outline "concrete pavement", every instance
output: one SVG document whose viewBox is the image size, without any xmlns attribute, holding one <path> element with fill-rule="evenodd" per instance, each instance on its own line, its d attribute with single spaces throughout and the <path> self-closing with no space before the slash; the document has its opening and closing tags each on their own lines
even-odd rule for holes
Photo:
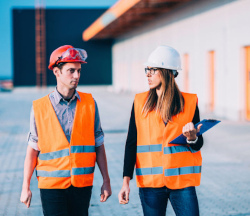
<svg viewBox="0 0 250 216">
<path fill-rule="evenodd" d="M 223 120 L 220 124 L 204 135 L 205 144 L 202 150 L 203 160 L 203 164 L 201 186 L 197 187 L 201 216 L 245 216 L 250 215 L 250 135 L 250 123 L 238 122 L 234 122 Z M 19 200 L 22 185 L 23 169 L 23 165 L 27 144 L 26 140 L 29 129 L 29 115 L 32 101 L 47 94 L 53 90 L 53 88 L 39 90 L 35 88 L 18 88 L 11 92 L 0 92 L 0 215 L 12 216 L 13 215 L 28 215 L 37 216 L 42 215 L 40 196 L 35 176 L 32 177 L 31 186 L 33 194 L 31 206 L 28 210 Z M 122 184 L 122 176 L 124 147 L 131 108 L 133 101 L 134 94 L 130 93 L 124 93 L 116 94 L 111 92 L 105 87 L 79 87 L 79 90 L 92 93 L 98 104 L 103 129 L 105 133 L 105 145 L 108 159 L 108 163 L 113 193 L 112 197 L 105 203 L 99 202 L 102 179 L 99 170 L 96 169 L 90 209 L 90 216 L 100 216 L 107 215 L 122 216 L 129 215 L 131 216 L 142 215 L 142 210 L 138 194 L 138 188 L 136 188 L 135 179 L 131 183 L 131 190 L 130 203 L 127 205 L 119 205 L 117 197 Z M 168 204 L 167 215 L 171 216 L 175 215 L 170 204 Z M 201 118 L 208 117 L 201 114 Z"/>
</svg>

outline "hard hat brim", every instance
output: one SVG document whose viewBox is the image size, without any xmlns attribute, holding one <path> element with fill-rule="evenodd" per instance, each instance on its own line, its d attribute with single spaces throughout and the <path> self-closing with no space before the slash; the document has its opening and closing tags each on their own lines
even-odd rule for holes
<svg viewBox="0 0 250 216">
<path fill-rule="evenodd" d="M 182 69 L 178 67 L 178 68 L 171 66 L 164 66 L 154 63 L 150 62 L 146 62 L 145 61 L 144 66 L 149 67 L 147 66 L 152 67 L 161 68 L 165 69 L 174 70 L 182 70 Z"/>
<path fill-rule="evenodd" d="M 58 64 L 63 62 L 64 63 L 77 63 L 86 64 L 87 62 L 86 61 L 78 60 L 70 60 L 66 61 L 59 61 Z M 55 64 L 52 64 L 48 66 L 48 69 L 53 70 L 53 69 L 55 66 Z"/>
</svg>

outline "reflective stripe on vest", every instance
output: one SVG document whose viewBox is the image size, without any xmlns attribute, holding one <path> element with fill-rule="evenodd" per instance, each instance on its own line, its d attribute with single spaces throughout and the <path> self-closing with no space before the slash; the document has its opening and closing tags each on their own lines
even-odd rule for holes
<svg viewBox="0 0 250 216">
<path fill-rule="evenodd" d="M 193 166 L 189 167 L 185 167 L 175 168 L 169 169 L 165 169 L 165 173 L 164 171 L 165 176 L 175 176 L 189 174 L 201 173 L 201 166 Z"/>
<path fill-rule="evenodd" d="M 95 146 L 71 146 L 71 153 L 91 153 L 95 152 Z"/>
<path fill-rule="evenodd" d="M 42 160 L 50 160 L 59 158 L 67 156 L 69 156 L 69 149 L 64 149 L 62 150 L 56 151 L 47 153 L 39 154 L 39 159 Z"/>
<path fill-rule="evenodd" d="M 194 150 L 190 147 L 188 146 L 172 146 L 170 147 L 164 147 L 164 154 L 171 154 L 183 152 L 188 152 L 190 151 L 192 153 L 198 152 Z"/>
<path fill-rule="evenodd" d="M 44 177 L 68 177 L 72 176 L 70 174 L 70 170 L 61 170 L 51 171 L 37 170 L 37 176 Z"/>
<path fill-rule="evenodd" d="M 158 144 L 154 145 L 151 145 L 137 146 L 137 153 L 153 152 L 158 152 L 162 151 L 162 144 Z"/>
<path fill-rule="evenodd" d="M 70 170 L 61 170 L 51 171 L 37 170 L 37 176 L 44 177 L 71 177 Z M 72 168 L 72 175 L 79 175 L 90 174 L 94 173 L 94 171 L 95 167 L 86 167 L 82 168 Z"/>
<path fill-rule="evenodd" d="M 136 175 L 150 175 L 163 174 L 163 167 L 151 167 L 147 168 L 136 168 Z"/>
<path fill-rule="evenodd" d="M 72 175 L 81 175 L 94 173 L 94 171 L 95 167 L 85 167 L 83 168 L 72 168 Z"/>
</svg>

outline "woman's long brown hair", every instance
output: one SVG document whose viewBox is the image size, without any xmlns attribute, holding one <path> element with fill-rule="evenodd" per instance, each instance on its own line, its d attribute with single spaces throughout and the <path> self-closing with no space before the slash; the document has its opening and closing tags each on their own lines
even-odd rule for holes
<svg viewBox="0 0 250 216">
<path fill-rule="evenodd" d="M 142 111 L 145 115 L 145 116 L 150 112 L 154 110 L 160 114 L 162 118 L 165 123 L 172 119 L 172 116 L 176 115 L 183 111 L 184 107 L 184 99 L 175 81 L 173 72 L 171 70 L 165 69 L 159 69 L 160 75 L 162 79 L 162 83 L 161 86 L 162 92 L 159 98 L 158 97 L 156 91 L 156 89 L 150 89 L 147 99 L 146 103 L 145 103 Z"/>
</svg>

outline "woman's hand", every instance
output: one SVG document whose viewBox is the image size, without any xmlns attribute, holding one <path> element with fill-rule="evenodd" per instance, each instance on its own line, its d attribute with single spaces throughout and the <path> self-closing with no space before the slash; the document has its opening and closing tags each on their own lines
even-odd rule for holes
<svg viewBox="0 0 250 216">
<path fill-rule="evenodd" d="M 118 195 L 119 203 L 122 204 L 128 204 L 129 200 L 129 196 L 130 190 L 129 185 L 130 177 L 124 177 L 123 185 Z"/>
<path fill-rule="evenodd" d="M 20 201 L 26 205 L 28 209 L 30 206 L 32 195 L 31 190 L 28 188 L 23 188 L 21 194 Z"/>
<path fill-rule="evenodd" d="M 188 141 L 194 141 L 196 138 L 197 136 L 195 135 L 199 132 L 202 125 L 203 124 L 199 124 L 197 128 L 196 130 L 194 126 L 194 125 L 191 121 L 190 123 L 188 123 L 183 127 L 182 132 L 185 137 L 187 137 Z"/>
</svg>

